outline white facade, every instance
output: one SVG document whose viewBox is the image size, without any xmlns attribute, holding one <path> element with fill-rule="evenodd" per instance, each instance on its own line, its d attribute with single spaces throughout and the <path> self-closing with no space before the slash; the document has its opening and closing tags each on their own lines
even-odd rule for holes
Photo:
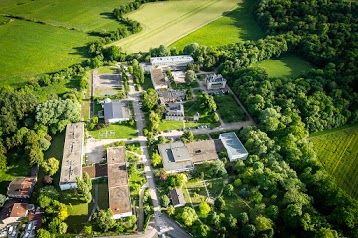
<svg viewBox="0 0 358 238">
<path fill-rule="evenodd" d="M 207 89 L 210 90 L 221 89 L 225 88 L 226 84 L 226 79 L 220 74 L 217 75 L 215 74 L 211 75 L 207 75 L 206 79 L 205 80 L 206 86 L 207 84 Z"/>
<path fill-rule="evenodd" d="M 189 63 L 193 64 L 194 62 L 192 56 L 188 55 L 180 55 L 178 56 L 157 57 L 152 57 L 150 61 L 153 66 L 185 66 Z"/>
<path fill-rule="evenodd" d="M 234 132 L 232 132 L 228 133 L 220 134 L 219 138 L 222 142 L 227 151 L 230 162 L 233 162 L 239 160 L 246 160 L 248 156 L 248 152 L 247 151 L 239 139 Z"/>
<path fill-rule="evenodd" d="M 64 190 L 77 189 L 77 183 L 66 183 L 64 184 L 60 184 L 60 189 L 63 191 Z"/>
</svg>

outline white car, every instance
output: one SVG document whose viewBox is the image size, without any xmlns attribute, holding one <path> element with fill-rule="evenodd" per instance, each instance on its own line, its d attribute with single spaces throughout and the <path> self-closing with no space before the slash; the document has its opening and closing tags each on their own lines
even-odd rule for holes
<svg viewBox="0 0 358 238">
<path fill-rule="evenodd" d="M 10 226 L 8 230 L 8 233 L 9 235 L 13 232 L 14 228 L 13 226 Z"/>
</svg>

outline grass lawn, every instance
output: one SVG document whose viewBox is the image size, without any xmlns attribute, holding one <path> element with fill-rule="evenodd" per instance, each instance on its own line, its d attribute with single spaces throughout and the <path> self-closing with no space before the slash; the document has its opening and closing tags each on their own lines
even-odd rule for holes
<svg viewBox="0 0 358 238">
<path fill-rule="evenodd" d="M 175 130 L 184 128 L 184 124 L 183 122 L 175 121 L 170 121 L 164 120 L 160 123 L 158 131 Z"/>
<path fill-rule="evenodd" d="M 224 196 L 224 199 L 226 203 L 226 210 L 224 213 L 227 215 L 231 214 L 235 217 L 237 217 L 238 214 L 242 212 L 248 212 L 248 208 L 242 199 L 238 196 L 232 195 L 234 196 L 228 197 L 229 196 Z M 236 193 L 239 191 L 235 191 Z"/>
<path fill-rule="evenodd" d="M 145 79 L 143 84 L 141 84 L 143 90 L 148 90 L 150 88 L 154 89 L 151 79 L 151 78 L 150 74 L 145 74 Z"/>
<path fill-rule="evenodd" d="M 252 66 L 259 66 L 265 68 L 267 72 L 269 77 L 295 77 L 311 69 L 312 67 L 310 64 L 297 56 L 296 56 L 288 54 L 275 59 L 265 60 L 255 64 Z"/>
<path fill-rule="evenodd" d="M 118 67 L 112 66 L 104 66 L 106 67 L 101 67 L 97 69 L 100 75 L 101 74 L 111 74 L 118 73 L 119 69 Z"/>
<path fill-rule="evenodd" d="M 26 177 L 30 175 L 31 167 L 30 169 L 29 163 L 27 158 L 20 158 L 17 156 L 8 156 L 8 164 L 6 169 L 2 170 L 0 170 L 0 194 L 6 194 L 7 192 L 7 188 L 9 184 L 14 178 L 19 177 Z"/>
<path fill-rule="evenodd" d="M 158 2 L 146 4 L 138 10 L 127 14 L 126 17 L 140 22 L 143 26 L 143 30 L 140 32 L 118 41 L 114 43 L 123 49 L 129 52 L 146 52 L 152 47 L 157 47 L 162 44 L 165 45 L 169 45 L 178 39 L 204 26 L 214 20 L 219 18 L 223 13 L 234 9 L 237 5 L 238 1 L 226 0 L 203 0 L 199 1 L 195 0 L 182 0 L 180 1 L 172 1 Z"/>
<path fill-rule="evenodd" d="M 208 177 L 207 176 L 207 172 L 210 168 L 211 167 L 211 163 L 210 162 L 206 162 L 201 164 L 196 164 L 195 167 L 195 169 L 199 174 L 203 172 L 204 174 L 204 179 L 212 179 Z"/>
<path fill-rule="evenodd" d="M 69 66 L 80 62 L 85 59 L 85 47 L 86 43 L 96 38 L 82 32 L 74 31 L 47 25 L 40 24 L 16 19 L 0 28 L 0 45 L 5 46 L 0 48 L 0 81 L 2 85 L 19 85 L 30 78 L 43 73 L 55 72 Z"/>
<path fill-rule="evenodd" d="M 214 97 L 217 107 L 217 111 L 224 122 L 227 123 L 235 122 L 246 121 L 246 117 L 245 114 L 237 103 L 232 95 L 219 95 Z"/>
<path fill-rule="evenodd" d="M 197 182 L 188 182 L 186 185 L 188 189 L 193 205 L 198 205 L 201 201 L 206 199 L 207 197 L 207 195 L 203 181 L 199 181 Z"/>
<path fill-rule="evenodd" d="M 132 143 L 130 143 L 126 144 L 126 149 L 132 152 L 136 153 L 140 155 L 142 155 L 141 146 L 140 148 L 140 143 L 136 142 Z"/>
<path fill-rule="evenodd" d="M 114 30 L 118 28 L 119 23 L 112 18 L 112 12 L 114 8 L 133 0 L 119 0 L 115 1 L 111 0 L 103 0 L 99 1 L 93 0 L 35 0 L 37 1 L 29 0 L 22 0 L 21 3 L 17 1 L 11 1 L 7 0 L 0 2 L 0 13 L 10 14 L 20 16 L 31 19 L 39 20 L 49 24 L 69 28 L 73 28 L 77 30 L 86 32 L 91 31 L 103 31 Z"/>
<path fill-rule="evenodd" d="M 98 186 L 98 205 L 100 209 L 106 209 L 106 211 L 109 207 L 109 203 L 108 188 L 108 184 L 107 182 L 105 183 L 99 183 Z"/>
<path fill-rule="evenodd" d="M 172 89 L 177 90 L 181 90 L 193 88 L 196 88 L 200 86 L 198 82 L 196 81 L 194 81 L 189 84 L 185 83 L 177 83 L 171 84 Z"/>
<path fill-rule="evenodd" d="M 327 134 L 311 138 L 310 141 L 314 143 L 314 148 L 317 153 L 318 158 L 321 163 L 330 174 L 335 177 L 338 185 L 354 198 L 358 200 L 358 149 L 358 126 L 348 129 L 344 129 Z"/>
<path fill-rule="evenodd" d="M 214 198 L 218 197 L 224 186 L 223 180 L 221 179 L 217 179 L 215 180 L 207 181 L 206 183 L 210 196 Z"/>
<path fill-rule="evenodd" d="M 100 130 L 96 130 L 88 131 L 90 135 L 91 135 L 96 139 L 111 139 L 116 138 L 114 139 L 128 138 L 132 138 L 137 137 L 137 131 L 135 127 L 128 126 L 128 125 L 111 124 L 107 127 L 101 128 Z"/>
<path fill-rule="evenodd" d="M 210 137 L 206 134 L 200 134 L 198 135 L 194 135 L 194 140 L 208 140 L 209 138 Z"/>
<path fill-rule="evenodd" d="M 251 13 L 254 6 L 253 1 L 247 0 L 243 0 L 243 2 L 238 4 L 238 8 L 230 12 L 226 15 L 214 21 L 194 32 L 182 38 L 170 46 L 176 47 L 176 48 L 181 50 L 187 45 L 194 43 L 199 43 L 200 45 L 213 46 L 220 46 L 243 41 L 246 40 L 257 40 L 265 36 L 255 20 Z"/>
</svg>

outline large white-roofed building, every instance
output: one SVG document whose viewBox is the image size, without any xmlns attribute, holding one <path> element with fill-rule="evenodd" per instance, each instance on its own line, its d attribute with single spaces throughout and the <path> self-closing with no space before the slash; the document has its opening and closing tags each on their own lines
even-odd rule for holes
<svg viewBox="0 0 358 238">
<path fill-rule="evenodd" d="M 228 155 L 230 161 L 244 160 L 248 157 L 248 153 L 244 146 L 241 142 L 237 136 L 234 132 L 232 132 L 228 133 L 220 134 L 219 138 L 222 142 L 227 151 Z"/>
<path fill-rule="evenodd" d="M 153 66 L 185 66 L 189 63 L 193 64 L 194 63 L 194 59 L 189 55 L 179 55 L 177 56 L 158 57 L 152 57 L 150 61 Z"/>
</svg>

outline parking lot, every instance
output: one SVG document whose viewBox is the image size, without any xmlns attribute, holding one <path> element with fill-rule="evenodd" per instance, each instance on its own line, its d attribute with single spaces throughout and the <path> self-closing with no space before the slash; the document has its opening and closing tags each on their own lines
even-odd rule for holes
<svg viewBox="0 0 358 238">
<path fill-rule="evenodd" d="M 96 69 L 93 73 L 93 79 L 94 95 L 97 96 L 114 95 L 118 93 L 118 89 L 120 88 L 120 75 L 118 74 L 99 74 L 97 70 Z"/>
</svg>

